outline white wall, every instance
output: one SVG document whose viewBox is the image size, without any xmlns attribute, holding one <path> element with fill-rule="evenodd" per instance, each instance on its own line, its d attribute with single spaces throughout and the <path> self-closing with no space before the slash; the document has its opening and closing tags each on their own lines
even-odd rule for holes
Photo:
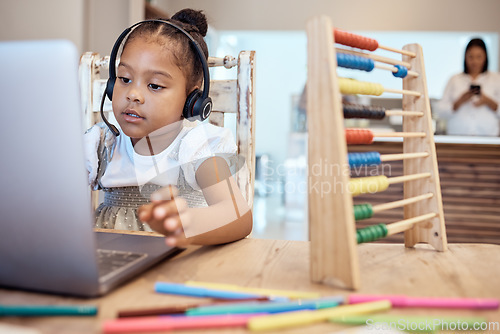
<svg viewBox="0 0 500 334">
<path fill-rule="evenodd" d="M 2 1 L 0 5 L 0 40 L 52 39 L 57 38 L 69 39 L 74 42 L 80 52 L 93 51 L 105 55 L 109 54 L 114 42 L 120 33 L 128 26 L 144 18 L 144 0 L 16 0 L 14 1 Z"/>
<path fill-rule="evenodd" d="M 224 31 L 219 34 L 219 44 L 217 56 L 223 56 L 227 54 L 237 56 L 240 50 L 256 50 L 256 154 L 269 154 L 275 165 L 283 163 L 287 155 L 288 143 L 288 133 L 290 132 L 292 103 L 291 94 L 300 94 L 306 81 L 306 63 L 307 48 L 305 35 L 300 32 L 290 31 Z M 217 76 L 219 72 L 214 72 L 213 78 L 224 79 Z M 282 55 L 288 55 L 285 59 Z"/>
<path fill-rule="evenodd" d="M 57 39 L 62 38 L 71 40 L 76 44 L 79 50 L 82 50 L 85 42 L 85 34 L 84 21 L 86 13 L 85 0 L 50 0 L 46 1 L 32 0 L 17 0 L 15 1 L 2 1 L 0 5 L 0 40 L 52 39 Z"/>
<path fill-rule="evenodd" d="M 86 50 L 96 52 L 102 55 L 109 55 L 116 40 L 123 30 L 135 23 L 144 19 L 144 0 L 85 0 L 88 6 L 88 20 L 86 25 L 88 37 L 87 41 Z"/>
</svg>

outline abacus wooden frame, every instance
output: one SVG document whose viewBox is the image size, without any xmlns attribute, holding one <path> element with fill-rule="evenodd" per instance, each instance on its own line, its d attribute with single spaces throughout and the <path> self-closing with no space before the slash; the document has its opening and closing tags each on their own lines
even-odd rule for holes
<svg viewBox="0 0 500 334">
<path fill-rule="evenodd" d="M 360 286 L 360 278 L 352 195 L 348 192 L 349 176 L 349 166 L 347 162 L 347 149 L 344 131 L 341 95 L 336 73 L 337 65 L 332 23 L 327 16 L 319 16 L 311 19 L 307 25 L 308 51 L 307 113 L 309 132 L 308 146 L 309 170 L 308 180 L 309 226 L 311 245 L 311 279 L 316 282 L 357 290 Z M 430 173 L 429 177 L 408 182 L 404 186 L 404 198 L 410 198 L 422 194 L 433 193 L 432 197 L 405 206 L 404 213 L 405 221 L 430 212 L 435 213 L 432 218 L 404 227 L 405 247 L 412 247 L 419 243 L 430 243 L 437 251 L 445 251 L 447 246 L 438 170 L 431 120 L 430 105 L 427 90 L 422 50 L 418 44 L 408 44 L 403 49 L 416 53 L 416 57 L 403 56 L 403 62 L 410 64 L 409 68 L 418 73 L 418 77 L 413 76 L 403 79 L 403 89 L 421 92 L 421 97 L 403 95 L 403 110 L 422 111 L 424 115 L 404 117 L 403 132 L 425 132 L 425 137 L 404 137 L 404 153 L 428 152 L 430 156 L 419 159 L 409 159 L 404 161 L 404 174 Z M 326 163 L 339 167 L 331 169 L 339 172 L 335 175 L 327 175 L 323 173 L 313 173 L 316 165 Z"/>
</svg>

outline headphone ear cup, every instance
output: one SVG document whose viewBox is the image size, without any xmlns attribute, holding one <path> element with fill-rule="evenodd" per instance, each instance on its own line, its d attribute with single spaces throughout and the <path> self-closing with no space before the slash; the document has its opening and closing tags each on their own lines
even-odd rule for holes
<svg viewBox="0 0 500 334">
<path fill-rule="evenodd" d="M 203 98 L 199 98 L 195 103 L 193 110 L 193 114 L 196 110 L 196 115 L 199 120 L 203 121 L 208 118 L 211 112 L 212 108 L 212 101 L 210 97 L 208 97 L 204 99 Z"/>
<path fill-rule="evenodd" d="M 198 115 L 197 113 L 196 115 L 195 105 L 196 103 L 200 98 L 202 94 L 201 90 L 196 89 L 190 93 L 187 98 L 183 109 L 183 117 L 192 121 L 197 120 L 195 119 Z"/>
<path fill-rule="evenodd" d="M 105 93 L 107 97 L 108 97 L 111 102 L 112 98 L 114 87 L 115 82 L 116 78 L 109 78 L 106 85 Z"/>
</svg>

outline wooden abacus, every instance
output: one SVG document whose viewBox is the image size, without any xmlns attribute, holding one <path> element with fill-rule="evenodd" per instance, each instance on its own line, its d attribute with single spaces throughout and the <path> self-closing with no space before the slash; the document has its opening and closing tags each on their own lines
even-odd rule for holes
<svg viewBox="0 0 500 334">
<path fill-rule="evenodd" d="M 380 48 L 375 40 L 334 29 L 328 17 L 320 16 L 310 20 L 307 26 L 308 54 L 307 109 L 309 136 L 308 152 L 309 176 L 309 226 L 311 245 L 311 277 L 312 281 L 358 290 L 360 283 L 357 243 L 371 241 L 404 231 L 405 247 L 412 247 L 419 243 L 428 243 L 439 251 L 447 251 L 447 244 L 436 154 L 433 135 L 430 105 L 427 90 L 422 49 L 418 44 L 408 44 L 401 50 L 383 47 L 402 55 L 402 60 L 383 57 L 363 51 L 334 47 L 336 41 L 355 48 L 373 50 Z M 394 76 L 402 78 L 402 90 L 387 89 L 378 84 L 337 77 L 336 68 L 340 66 L 370 71 L 375 67 L 393 72 Z M 367 106 L 342 106 L 341 94 L 356 94 L 379 95 L 386 92 L 403 94 L 403 109 L 395 111 L 387 111 Z M 401 115 L 403 119 L 403 132 L 374 134 L 367 130 L 344 129 L 344 118 L 356 117 L 380 119 L 388 115 Z M 397 154 L 381 155 L 375 152 L 365 153 L 347 153 L 347 144 L 370 144 L 374 136 L 403 137 L 403 153 Z M 350 167 L 362 164 L 372 164 L 393 160 L 403 160 L 404 175 L 397 177 L 378 176 L 350 179 Z M 404 182 L 404 199 L 375 206 L 369 204 L 354 206 L 352 196 L 385 190 L 391 183 Z M 356 230 L 355 219 L 369 218 L 375 212 L 404 206 L 404 221 L 378 225 Z M 389 66 L 375 64 L 375 61 L 393 65 Z"/>
</svg>

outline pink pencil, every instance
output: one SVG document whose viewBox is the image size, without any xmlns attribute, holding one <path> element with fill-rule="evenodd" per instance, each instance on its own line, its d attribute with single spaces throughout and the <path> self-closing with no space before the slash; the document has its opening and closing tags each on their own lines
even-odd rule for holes
<svg viewBox="0 0 500 334">
<path fill-rule="evenodd" d="M 228 315 L 206 316 L 169 316 L 151 317 L 129 318 L 123 318 L 107 321 L 103 325 L 103 333 L 109 333 L 145 332 L 176 330 L 179 329 L 201 329 L 210 328 L 233 327 L 242 327 L 246 326 L 249 319 L 262 314 L 243 314 L 241 315 Z"/>
<path fill-rule="evenodd" d="M 444 298 L 422 297 L 410 297 L 402 295 L 365 295 L 353 294 L 349 296 L 349 304 L 361 303 L 380 300 L 388 300 L 392 303 L 393 307 L 404 307 L 437 308 L 468 309 L 498 309 L 499 305 L 499 300 L 490 298 Z"/>
</svg>

